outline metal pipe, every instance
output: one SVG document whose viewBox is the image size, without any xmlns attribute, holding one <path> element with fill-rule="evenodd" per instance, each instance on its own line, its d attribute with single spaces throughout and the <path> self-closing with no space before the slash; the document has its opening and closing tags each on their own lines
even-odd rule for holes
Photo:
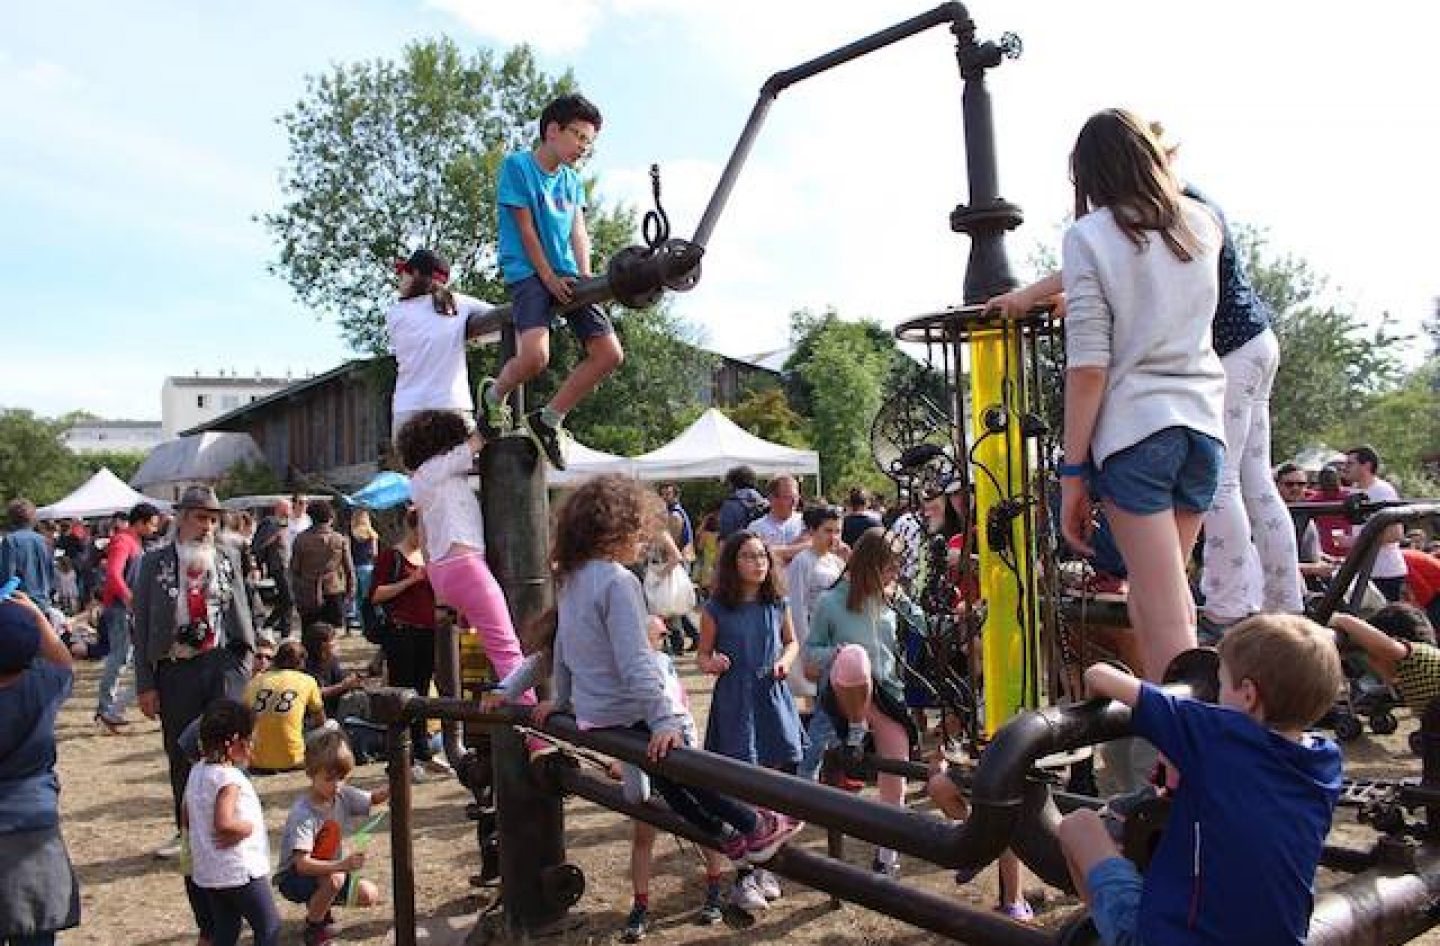
<svg viewBox="0 0 1440 946">
<path fill-rule="evenodd" d="M 1440 899 L 1440 852 L 1428 846 L 1418 858 L 1413 872 L 1398 874 L 1367 871 L 1319 894 L 1312 913 L 1307 941 L 1308 946 L 1396 946 L 1408 942 L 1436 925 L 1435 905 Z"/>
<path fill-rule="evenodd" d="M 1055 946 L 1055 938 L 1044 930 L 1016 922 L 994 912 L 968 906 L 957 899 L 902 885 L 872 872 L 792 845 L 783 848 L 765 865 L 766 869 L 798 882 L 938 934 L 963 942 L 985 943 L 989 946 Z M 714 847 L 714 840 L 669 810 L 627 800 L 615 784 L 572 766 L 555 766 L 556 779 L 566 791 L 704 846 Z"/>
<path fill-rule="evenodd" d="M 514 727 L 501 727 L 493 733 L 496 811 L 498 816 L 500 867 L 504 891 L 503 904 L 507 926 L 513 933 L 526 934 L 534 933 L 562 918 L 570 904 L 556 901 L 547 883 L 547 878 L 565 864 L 563 798 L 557 793 L 539 790 L 532 773 L 524 736 Z"/>
<path fill-rule="evenodd" d="M 1365 524 L 1314 613 L 1315 620 L 1324 624 L 1338 610 L 1347 590 L 1355 581 L 1362 568 L 1367 578 L 1375 555 L 1381 544 L 1381 534 L 1391 526 L 1419 519 L 1440 515 L 1440 502 L 1413 502 L 1397 506 L 1389 506 L 1379 509 Z"/>
<path fill-rule="evenodd" d="M 411 741 L 408 726 L 401 722 L 392 722 L 387 731 L 387 773 L 390 792 L 390 826 L 392 873 L 392 893 L 394 908 L 396 946 L 416 946 L 416 919 L 414 877 L 414 857 L 412 823 L 411 762 Z"/>
<path fill-rule="evenodd" d="M 703 247 L 707 245 L 757 138 L 771 105 L 782 91 L 799 82 L 944 23 L 969 23 L 969 16 L 963 4 L 951 2 L 834 50 L 787 70 L 774 73 L 762 85 L 761 91 L 702 216 L 691 242 Z"/>
</svg>

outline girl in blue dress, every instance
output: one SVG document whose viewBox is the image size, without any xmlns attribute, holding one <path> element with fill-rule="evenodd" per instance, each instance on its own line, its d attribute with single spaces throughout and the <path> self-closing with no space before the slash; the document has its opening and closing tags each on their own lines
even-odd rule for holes
<svg viewBox="0 0 1440 946">
<path fill-rule="evenodd" d="M 750 763 L 793 772 L 803 755 L 804 737 L 798 712 L 785 678 L 798 650 L 782 578 L 762 540 L 752 532 L 741 530 L 725 541 L 717 560 L 712 592 L 702 613 L 697 662 L 702 671 L 716 676 L 709 716 L 704 749 Z M 779 886 L 768 872 L 756 871 L 754 876 L 739 876 L 732 899 L 748 910 L 780 896 Z"/>
</svg>

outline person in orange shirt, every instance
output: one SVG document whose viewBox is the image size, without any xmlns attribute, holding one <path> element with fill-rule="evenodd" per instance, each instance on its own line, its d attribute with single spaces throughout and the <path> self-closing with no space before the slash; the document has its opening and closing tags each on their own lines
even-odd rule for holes
<svg viewBox="0 0 1440 946">
<path fill-rule="evenodd" d="M 245 701 L 255 714 L 256 721 L 251 761 L 252 771 L 285 771 L 301 768 L 304 763 L 306 731 L 325 724 L 326 718 L 319 686 L 313 677 L 303 670 L 307 652 L 301 643 L 286 640 L 277 650 L 272 669 L 256 675 L 246 687 Z"/>
<path fill-rule="evenodd" d="M 1418 548 L 1402 548 L 1401 552 L 1407 569 L 1405 592 L 1408 600 L 1426 613 L 1432 625 L 1440 626 L 1440 558 Z"/>
</svg>

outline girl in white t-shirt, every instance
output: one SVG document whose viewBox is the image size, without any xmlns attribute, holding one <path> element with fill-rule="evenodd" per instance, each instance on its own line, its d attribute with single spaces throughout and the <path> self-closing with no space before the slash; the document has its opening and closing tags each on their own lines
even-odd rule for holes
<svg viewBox="0 0 1440 946">
<path fill-rule="evenodd" d="M 449 278 L 449 263 L 437 252 L 422 248 L 397 264 L 399 300 L 386 313 L 386 328 L 398 367 L 392 406 L 392 434 L 418 411 L 431 409 L 453 411 L 467 419 L 467 426 L 473 429 L 474 408 L 465 360 L 466 340 L 481 333 L 480 317 L 491 310 L 484 302 L 446 289 Z"/>
<path fill-rule="evenodd" d="M 397 432 L 396 445 L 403 465 L 410 471 L 412 498 L 420 514 L 427 563 L 424 571 L 438 600 L 460 612 L 462 626 L 478 631 L 484 651 L 499 678 L 507 677 L 524 659 L 502 591 L 490 570 L 484 552 L 483 522 L 477 497 L 468 483 L 480 439 L 456 413 L 440 410 L 422 410 L 411 417 Z M 533 696 L 527 693 L 522 702 L 533 703 Z"/>
<path fill-rule="evenodd" d="M 234 700 L 218 700 L 203 715 L 198 728 L 203 759 L 190 770 L 184 796 L 181 827 L 188 831 L 191 879 L 207 905 L 212 928 L 207 931 L 212 946 L 237 946 L 243 921 L 251 925 L 255 946 L 279 946 L 280 920 L 269 884 L 270 864 L 269 849 L 261 803 L 251 781 L 242 770 L 249 762 L 254 721 L 248 708 Z"/>
</svg>

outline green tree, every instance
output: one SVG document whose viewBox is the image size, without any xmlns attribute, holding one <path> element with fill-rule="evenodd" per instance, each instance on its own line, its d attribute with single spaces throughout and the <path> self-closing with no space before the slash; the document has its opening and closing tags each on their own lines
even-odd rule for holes
<svg viewBox="0 0 1440 946">
<path fill-rule="evenodd" d="M 83 481 L 83 469 L 77 456 L 64 446 L 60 438 L 70 424 L 62 420 L 50 420 L 23 409 L 0 410 L 0 501 L 24 496 L 39 506 L 49 504 L 65 496 Z"/>
<path fill-rule="evenodd" d="M 1343 448 L 1357 443 L 1369 443 L 1378 450 L 1383 460 L 1385 477 L 1410 484 L 1422 471 L 1424 459 L 1440 451 L 1440 397 L 1436 385 L 1440 370 L 1440 360 L 1433 360 L 1408 375 L 1392 388 L 1373 395 L 1356 414 L 1339 427 L 1334 441 Z M 1404 495 L 1425 495 L 1429 494 L 1401 490 Z"/>
<path fill-rule="evenodd" d="M 873 488 L 887 485 L 871 457 L 869 435 L 872 422 L 880 407 L 887 380 L 894 369 L 894 340 L 874 322 L 847 322 L 831 312 L 812 323 L 786 366 L 793 374 L 809 405 L 811 440 L 820 455 L 822 479 L 832 493 L 855 484 Z M 890 347 L 877 344 L 877 333 Z M 797 323 L 809 317 L 802 313 L 795 317 Z"/>
<path fill-rule="evenodd" d="M 1288 254 L 1277 256 L 1268 253 L 1264 234 L 1251 228 L 1241 228 L 1236 239 L 1257 293 L 1268 303 L 1274 315 L 1273 327 L 1281 347 L 1281 363 L 1271 401 L 1272 452 L 1277 459 L 1290 456 L 1303 446 L 1339 435 L 1377 393 L 1387 390 L 1400 374 L 1396 343 L 1404 339 L 1387 334 L 1383 328 L 1367 328 L 1355 312 L 1324 299 L 1325 282 L 1304 260 Z"/>
<path fill-rule="evenodd" d="M 804 431 L 805 419 L 791 408 L 783 390 L 778 386 L 772 384 L 758 387 L 748 392 L 735 407 L 725 410 L 726 415 L 738 425 L 749 432 L 765 440 L 799 448 L 807 448 L 809 444 Z"/>
<path fill-rule="evenodd" d="M 483 49 L 467 55 L 449 38 L 418 41 L 405 48 L 398 62 L 381 59 L 333 67 L 329 72 L 308 78 L 306 96 L 278 120 L 289 139 L 289 160 L 282 177 L 283 207 L 261 218 L 280 246 L 271 271 L 285 278 L 304 305 L 337 316 L 345 340 L 358 351 L 378 352 L 384 349 L 383 313 L 394 295 L 393 261 L 408 248 L 422 244 L 443 250 L 452 261 L 452 284 L 492 303 L 504 298 L 497 265 L 496 174 L 505 154 L 534 144 L 536 119 L 546 102 L 577 87 L 570 71 L 554 78 L 541 72 L 529 47 L 519 46 L 500 56 Z M 595 207 L 588 213 L 597 259 L 606 259 L 635 231 L 632 213 Z"/>
<path fill-rule="evenodd" d="M 99 451 L 76 454 L 76 465 L 81 477 L 80 482 L 97 472 L 102 468 L 107 468 L 122 481 L 129 482 L 146 458 L 147 453 L 143 451 Z"/>
</svg>

